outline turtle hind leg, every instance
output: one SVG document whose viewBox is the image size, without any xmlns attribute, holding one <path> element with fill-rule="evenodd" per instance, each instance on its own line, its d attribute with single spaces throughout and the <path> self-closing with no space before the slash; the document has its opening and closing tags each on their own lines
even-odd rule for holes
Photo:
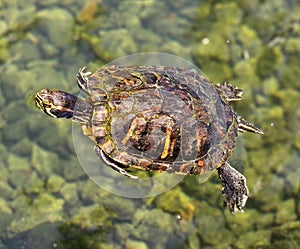
<svg viewBox="0 0 300 249">
<path fill-rule="evenodd" d="M 121 174 L 131 178 L 137 179 L 139 177 L 130 174 L 123 168 L 117 165 L 117 162 L 115 162 L 111 159 L 97 146 L 95 146 L 95 151 L 98 157 L 101 159 L 109 166 L 114 170 Z"/>
<path fill-rule="evenodd" d="M 249 195 L 248 189 L 246 185 L 246 179 L 242 174 L 232 167 L 226 162 L 219 169 L 218 167 L 219 178 L 221 179 L 223 187 L 222 192 L 223 196 L 225 197 L 224 204 L 229 208 L 232 213 L 234 213 L 238 211 L 243 211 L 243 208 L 248 198 L 248 193 Z"/>
</svg>

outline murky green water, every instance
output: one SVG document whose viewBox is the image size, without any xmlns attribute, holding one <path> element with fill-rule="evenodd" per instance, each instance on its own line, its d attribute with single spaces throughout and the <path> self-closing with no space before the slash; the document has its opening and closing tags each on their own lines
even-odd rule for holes
<svg viewBox="0 0 300 249">
<path fill-rule="evenodd" d="M 298 0 L 255 1 L 251 0 L 235 1 L 158 0 L 132 1 L 70 0 L 62 1 L 52 0 L 36 1 L 0 0 L 0 207 L 0 248 L 119 248 L 155 248 L 300 248 L 300 98 L 300 5 Z M 76 93 L 78 89 L 74 78 L 79 68 L 85 66 L 91 71 L 119 57 L 138 52 L 164 52 L 179 56 L 195 64 L 214 82 L 230 81 L 244 90 L 244 99 L 233 105 L 238 112 L 266 132 L 263 136 L 248 134 L 241 135 L 231 161 L 247 178 L 251 195 L 242 214 L 231 215 L 223 206 L 221 187 L 217 175 L 204 184 L 199 184 L 197 177 L 185 177 L 181 183 L 164 194 L 149 198 L 123 198 L 105 191 L 90 180 L 79 163 L 73 146 L 71 121 L 50 119 L 35 108 L 32 99 L 32 94 L 44 87 L 57 88 Z"/>
</svg>

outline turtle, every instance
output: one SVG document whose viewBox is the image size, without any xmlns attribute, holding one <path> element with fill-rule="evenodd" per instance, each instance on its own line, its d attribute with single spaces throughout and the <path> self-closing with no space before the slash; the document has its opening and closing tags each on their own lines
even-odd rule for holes
<svg viewBox="0 0 300 249">
<path fill-rule="evenodd" d="M 114 170 L 133 179 L 138 177 L 129 173 L 129 167 L 149 171 L 189 175 L 199 175 L 217 170 L 222 184 L 222 193 L 224 197 L 224 204 L 233 213 L 243 210 L 249 194 L 245 177 L 227 162 L 235 147 L 239 132 L 250 132 L 258 134 L 264 134 L 261 130 L 237 114 L 230 106 L 228 102 L 241 100 L 243 91 L 228 82 L 215 84 L 198 72 L 182 68 L 167 66 L 120 66 L 114 65 L 100 68 L 93 73 L 85 71 L 85 67 L 80 69 L 77 75 L 77 82 L 79 87 L 85 94 L 86 98 L 80 98 L 70 93 L 55 89 L 44 89 L 36 93 L 35 98 L 36 106 L 50 116 L 56 118 L 66 118 L 81 124 L 83 133 L 95 143 L 95 152 L 106 164 Z"/>
</svg>

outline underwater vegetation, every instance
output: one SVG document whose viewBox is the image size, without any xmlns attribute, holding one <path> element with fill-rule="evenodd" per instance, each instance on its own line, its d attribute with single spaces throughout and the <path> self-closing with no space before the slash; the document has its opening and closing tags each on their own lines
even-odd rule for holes
<svg viewBox="0 0 300 249">
<path fill-rule="evenodd" d="M 0 1 L 0 216 L 0 248 L 142 248 L 238 248 L 299 248 L 300 240 L 300 108 L 300 6 L 297 0 L 254 1 L 246 0 L 239 1 L 153 0 L 130 1 L 86 0 L 6 1 Z M 36 91 L 44 87 L 64 89 L 69 92 L 78 93 L 75 78 L 79 68 L 85 66 L 92 71 L 119 57 L 134 53 L 155 51 L 174 54 L 194 63 L 213 83 L 228 81 L 244 90 L 243 100 L 233 105 L 236 111 L 264 130 L 264 136 L 241 135 L 230 162 L 246 176 L 251 195 L 243 213 L 232 216 L 224 207 L 219 180 L 215 174 L 207 182 L 200 184 L 197 177 L 187 177 L 178 185 L 164 194 L 142 199 L 134 199 L 116 196 L 100 188 L 88 178 L 77 159 L 73 144 L 71 122 L 49 119 L 34 108 L 32 97 Z"/>
</svg>

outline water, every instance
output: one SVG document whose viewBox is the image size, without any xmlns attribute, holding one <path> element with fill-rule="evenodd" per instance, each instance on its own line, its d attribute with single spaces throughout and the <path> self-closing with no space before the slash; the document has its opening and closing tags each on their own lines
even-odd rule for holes
<svg viewBox="0 0 300 249">
<path fill-rule="evenodd" d="M 110 1 L 92 0 L 83 1 L 69 0 L 62 2 L 54 0 L 36 1 L 11 1 L 1 0 L 0 5 L 0 214 L 0 248 L 202 248 L 299 248 L 300 240 L 300 152 L 299 106 L 300 72 L 300 6 L 298 0 L 254 1 L 191 1 L 184 0 L 174 1 L 139 0 Z M 244 99 L 234 104 L 234 109 L 241 115 L 265 131 L 263 136 L 248 134 L 241 135 L 230 163 L 246 175 L 251 195 L 242 214 L 231 215 L 223 206 L 220 183 L 216 174 L 207 182 L 200 184 L 197 177 L 185 177 L 180 184 L 163 194 L 147 198 L 127 198 L 112 194 L 99 187 L 88 177 L 78 161 L 74 148 L 72 136 L 72 122 L 64 120 L 55 120 L 47 117 L 34 107 L 32 97 L 35 92 L 45 87 L 62 89 L 74 93 L 79 93 L 75 80 L 77 69 L 86 65 L 91 72 L 119 57 L 138 52 L 163 52 L 179 56 L 196 65 L 214 82 L 229 81 L 244 90 Z"/>
</svg>

